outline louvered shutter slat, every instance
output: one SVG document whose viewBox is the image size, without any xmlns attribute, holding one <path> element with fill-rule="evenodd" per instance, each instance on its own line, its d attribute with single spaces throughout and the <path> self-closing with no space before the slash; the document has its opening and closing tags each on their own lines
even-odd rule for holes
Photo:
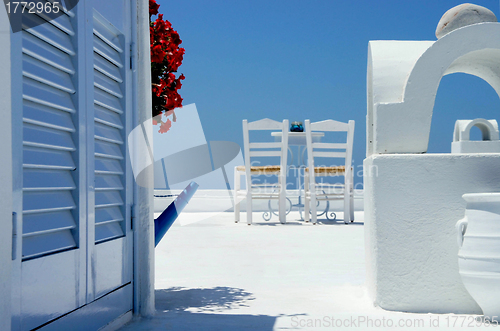
<svg viewBox="0 0 500 331">
<path fill-rule="evenodd" d="M 71 194 L 69 191 L 52 191 L 50 192 L 24 192 L 23 201 L 23 213 L 27 214 L 31 213 L 46 212 L 72 209 L 77 208 Z"/>
<path fill-rule="evenodd" d="M 108 28 L 107 23 L 102 22 L 98 17 L 94 16 L 94 30 L 93 28 L 94 35 L 116 50 L 119 54 L 123 52 L 123 48 L 119 39 L 119 37 Z"/>
<path fill-rule="evenodd" d="M 70 230 L 76 228 L 76 224 L 74 220 L 70 211 L 65 210 L 58 212 L 51 212 L 40 214 L 28 214 L 24 216 L 23 221 L 23 234 L 25 237 L 37 235 L 42 234 L 46 234 L 63 230 Z"/>
<path fill-rule="evenodd" d="M 109 190 L 121 190 L 123 189 L 123 185 L 120 176 L 116 175 L 96 175 L 95 178 L 95 187 L 96 191 Z"/>
<path fill-rule="evenodd" d="M 48 22 L 35 15 L 22 15 L 23 23 L 23 28 L 26 28 L 28 26 L 32 26 L 34 27 L 24 30 L 46 42 L 51 45 L 58 48 L 68 54 L 74 56 L 75 52 L 69 35 L 54 26 L 50 24 L 44 24 Z"/>
<path fill-rule="evenodd" d="M 72 190 L 76 188 L 75 183 L 69 171 L 48 170 L 38 169 L 30 169 L 28 168 L 23 170 L 23 190 L 27 191 L 29 190 L 33 191 L 58 190 Z"/>
<path fill-rule="evenodd" d="M 95 199 L 95 204 L 96 208 L 114 206 L 119 206 L 123 205 L 123 201 L 121 197 L 120 192 L 116 191 L 103 191 L 97 192 L 96 190 Z"/>
<path fill-rule="evenodd" d="M 75 132 L 75 128 L 71 118 L 71 115 L 67 112 L 52 108 L 39 104 L 34 103 L 29 101 L 23 101 L 23 122 L 28 123 L 35 124 L 41 126 L 60 130 L 68 132 Z"/>
<path fill-rule="evenodd" d="M 54 15 L 47 15 L 43 10 L 41 13 L 37 13 L 40 17 L 47 21 L 54 26 L 67 34 L 71 36 L 74 36 L 74 32 L 69 18 L 67 15 L 60 15 L 54 18 Z"/>
<path fill-rule="evenodd" d="M 123 144 L 123 140 L 121 134 L 121 130 L 118 129 L 110 126 L 104 125 L 100 123 L 96 123 L 95 126 L 95 137 L 100 140 L 106 141 L 120 145 Z"/>
<path fill-rule="evenodd" d="M 105 208 L 100 208 L 96 210 L 96 224 L 102 224 L 106 223 L 123 221 L 123 217 L 119 207 L 107 207 Z"/>
<path fill-rule="evenodd" d="M 98 71 L 96 69 L 94 73 L 95 77 L 95 86 L 106 92 L 115 96 L 115 97 L 122 98 L 123 96 L 118 82 L 117 82 Z"/>
<path fill-rule="evenodd" d="M 120 54 L 114 49 L 104 42 L 99 38 L 96 36 L 94 36 L 94 42 L 93 46 L 94 48 L 94 52 L 98 54 L 119 68 L 122 68 L 123 66 L 120 56 Z"/>
<path fill-rule="evenodd" d="M 52 66 L 29 56 L 23 56 L 23 75 L 37 81 L 51 86 L 66 92 L 71 93 L 75 93 L 75 89 L 68 73 L 67 73 L 55 68 Z"/>
<path fill-rule="evenodd" d="M 94 68 L 112 79 L 120 83 L 123 82 L 123 81 L 120 70 L 117 66 L 114 65 L 103 57 L 96 53 L 94 55 Z"/>
<path fill-rule="evenodd" d="M 103 107 L 121 114 L 123 113 L 122 106 L 119 98 L 103 91 L 97 88 L 94 88 L 94 91 L 95 103 Z"/>
<path fill-rule="evenodd" d="M 123 235 L 123 231 L 119 223 L 115 222 L 111 222 L 113 223 L 97 224 L 96 225 L 95 239 L 96 243 L 97 243 L 110 240 L 124 236 Z"/>
<path fill-rule="evenodd" d="M 32 35 L 22 30 L 23 39 L 22 44 L 23 53 L 27 54 L 54 67 L 71 74 L 75 73 L 74 67 L 70 59 L 67 54 L 51 45 Z"/>
<path fill-rule="evenodd" d="M 74 170 L 76 167 L 73 159 L 70 152 L 64 151 L 52 150 L 40 148 L 35 148 L 26 146 L 24 147 L 23 156 L 24 160 L 22 165 L 26 168 L 58 169 L 65 170 Z"/>
<path fill-rule="evenodd" d="M 49 254 L 54 253 L 73 248 L 77 245 L 72 234 L 70 230 L 63 230 L 57 232 L 41 234 L 42 235 L 23 237 L 23 259 L 28 259 Z"/>
<path fill-rule="evenodd" d="M 75 108 L 71 99 L 68 93 L 47 85 L 36 81 L 26 77 L 23 80 L 23 97 L 27 100 L 33 101 L 47 106 L 59 109 L 70 112 L 75 112 Z"/>
<path fill-rule="evenodd" d="M 117 160 L 115 160 L 99 157 L 96 156 L 95 161 L 95 170 L 96 174 L 113 175 L 122 175 L 123 173 L 122 162 Z"/>
<path fill-rule="evenodd" d="M 97 105 L 95 105 L 95 121 L 104 124 L 108 126 L 113 127 L 120 129 L 123 129 L 123 125 L 119 115 L 117 113 L 101 107 Z"/>
<path fill-rule="evenodd" d="M 123 156 L 119 145 L 112 143 L 101 141 L 96 140 L 95 145 L 95 154 L 96 156 L 109 158 L 121 160 L 123 159 Z"/>
<path fill-rule="evenodd" d="M 34 146 L 38 146 L 48 148 L 71 151 L 75 151 L 76 149 L 70 134 L 69 132 L 47 128 L 40 126 L 29 124 L 25 124 L 23 129 L 24 141 L 24 145 Z"/>
</svg>

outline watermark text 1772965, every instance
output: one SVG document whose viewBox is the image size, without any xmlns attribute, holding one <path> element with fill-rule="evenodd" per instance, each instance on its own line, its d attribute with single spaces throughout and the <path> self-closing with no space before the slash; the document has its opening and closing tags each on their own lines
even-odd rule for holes
<svg viewBox="0 0 500 331">
<path fill-rule="evenodd" d="M 46 13 L 46 14 L 53 13 L 57 13 L 60 11 L 59 2 L 25 2 L 7 1 L 5 4 L 8 14 L 16 13 L 20 12 L 21 14 L 26 12 L 32 14 L 39 13 L 37 14 Z"/>
</svg>

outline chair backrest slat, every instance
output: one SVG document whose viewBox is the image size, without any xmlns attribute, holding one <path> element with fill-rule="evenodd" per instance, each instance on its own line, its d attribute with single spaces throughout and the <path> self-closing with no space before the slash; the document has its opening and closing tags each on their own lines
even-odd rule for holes
<svg viewBox="0 0 500 331">
<path fill-rule="evenodd" d="M 258 148 L 262 149 L 269 148 L 273 148 L 277 149 L 282 147 L 282 143 L 280 142 L 261 142 L 259 143 L 249 143 L 249 148 L 252 149 L 258 149 Z"/>
<path fill-rule="evenodd" d="M 248 123 L 248 129 L 251 130 L 282 130 L 282 123 L 277 121 L 272 120 L 268 118 L 266 118 L 260 120 Z"/>
<path fill-rule="evenodd" d="M 281 157 L 282 153 L 281 151 L 250 151 L 250 157 Z"/>
<path fill-rule="evenodd" d="M 336 121 L 329 119 L 331 120 L 326 120 L 318 122 L 311 123 L 310 127 L 312 131 L 341 131 L 347 132 L 349 129 L 349 123 L 340 122 Z"/>
<path fill-rule="evenodd" d="M 314 148 L 312 153 L 314 158 L 315 157 L 334 158 L 345 158 L 347 154 L 346 152 L 332 152 L 318 151 L 314 151 Z"/>
<path fill-rule="evenodd" d="M 348 144 L 346 143 L 314 143 L 313 141 L 312 146 L 312 148 L 315 149 L 339 149 L 344 150 L 348 148 Z"/>
</svg>

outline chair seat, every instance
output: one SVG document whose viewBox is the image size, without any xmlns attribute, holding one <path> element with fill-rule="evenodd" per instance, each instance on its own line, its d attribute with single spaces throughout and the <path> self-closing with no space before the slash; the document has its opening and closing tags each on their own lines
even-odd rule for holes
<svg viewBox="0 0 500 331">
<path fill-rule="evenodd" d="M 279 174 L 280 172 L 281 167 L 279 166 L 251 166 L 250 169 L 251 173 L 270 174 Z M 237 166 L 236 170 L 244 173 L 246 169 L 245 166 Z"/>
<path fill-rule="evenodd" d="M 334 166 L 332 167 L 315 167 L 314 170 L 315 174 L 341 174 L 345 173 L 345 166 Z M 305 172 L 309 172 L 309 168 L 305 168 Z"/>
</svg>

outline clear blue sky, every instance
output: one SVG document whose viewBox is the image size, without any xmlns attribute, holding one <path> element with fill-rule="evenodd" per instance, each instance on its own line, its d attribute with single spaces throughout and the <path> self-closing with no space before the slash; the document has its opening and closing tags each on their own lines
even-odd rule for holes
<svg viewBox="0 0 500 331">
<path fill-rule="evenodd" d="M 315 0 L 309 1 L 285 0 L 183 0 L 179 1 L 159 0 L 160 10 L 180 34 L 186 53 L 179 72 L 186 76 L 180 93 L 185 104 L 196 103 L 207 141 L 226 140 L 233 141 L 243 146 L 241 123 L 242 119 L 255 120 L 263 118 L 318 121 L 330 118 L 341 121 L 355 120 L 354 164 L 359 166 L 365 157 L 366 87 L 367 49 L 369 40 L 436 40 L 435 31 L 438 21 L 447 10 L 464 2 L 451 0 L 372 0 L 368 1 L 346 0 Z M 490 86 L 479 78 L 463 74 L 453 74 L 443 78 L 436 98 L 428 153 L 449 153 L 455 120 L 481 117 L 500 121 L 498 97 Z M 481 0 L 473 3 L 486 7 L 499 16 L 499 0 Z"/>
</svg>

